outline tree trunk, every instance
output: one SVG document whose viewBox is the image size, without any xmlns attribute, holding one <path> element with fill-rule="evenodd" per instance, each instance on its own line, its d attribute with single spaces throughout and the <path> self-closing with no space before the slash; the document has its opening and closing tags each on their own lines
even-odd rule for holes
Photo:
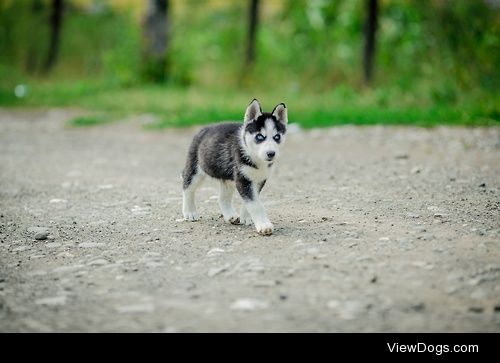
<svg viewBox="0 0 500 363">
<path fill-rule="evenodd" d="M 49 47 L 46 61 L 44 65 L 44 71 L 49 72 L 53 67 L 56 63 L 59 49 L 61 28 L 62 23 L 63 9 L 63 0 L 52 0 L 51 14 L 50 19 L 50 34 Z"/>
<path fill-rule="evenodd" d="M 365 0 L 365 6 L 367 14 L 364 30 L 365 41 L 363 58 L 363 62 L 364 80 L 365 84 L 369 84 L 372 80 L 374 59 L 375 53 L 376 40 L 376 36 L 378 16 L 378 0 Z"/>
<path fill-rule="evenodd" d="M 252 64 L 255 60 L 255 50 L 256 36 L 258 24 L 259 8 L 259 0 L 250 0 L 249 12 L 248 14 L 249 16 L 247 45 L 245 63 L 248 66 Z"/>
<path fill-rule="evenodd" d="M 168 20 L 169 0 L 148 0 L 148 4 L 144 22 L 144 39 L 143 62 L 143 75 L 146 80 L 154 82 L 163 82 L 167 77 L 167 59 L 168 37 Z"/>
<path fill-rule="evenodd" d="M 26 63 L 25 62 L 27 72 L 33 74 L 39 70 L 40 65 L 41 61 L 40 52 L 40 45 L 42 42 L 38 32 L 33 34 L 32 33 L 28 42 L 28 48 L 27 52 Z M 37 22 L 41 19 L 41 15 L 43 11 L 43 5 L 40 0 L 32 0 L 31 5 L 31 15 L 33 19 Z"/>
</svg>

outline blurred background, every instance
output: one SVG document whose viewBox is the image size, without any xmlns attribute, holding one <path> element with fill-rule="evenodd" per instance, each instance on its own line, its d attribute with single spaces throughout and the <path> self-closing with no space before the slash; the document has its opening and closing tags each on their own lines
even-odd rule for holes
<svg viewBox="0 0 500 363">
<path fill-rule="evenodd" d="M 246 106 L 255 96 L 268 111 L 278 102 L 287 102 L 291 121 L 309 127 L 350 123 L 359 124 L 411 124 L 429 126 L 438 124 L 497 125 L 500 121 L 499 93 L 500 37 L 500 0 L 148 0 L 0 0 L 0 107 L 70 107 L 84 110 L 85 114 L 70 121 L 76 125 L 93 125 L 147 114 L 147 127 L 185 126 L 230 119 L 241 119 Z"/>
</svg>

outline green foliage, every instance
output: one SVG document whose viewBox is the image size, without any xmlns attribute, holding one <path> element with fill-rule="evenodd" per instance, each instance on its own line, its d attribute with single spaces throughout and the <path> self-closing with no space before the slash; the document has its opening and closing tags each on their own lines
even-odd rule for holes
<svg viewBox="0 0 500 363">
<path fill-rule="evenodd" d="M 77 7 L 77 2 L 68 0 L 63 23 L 59 62 L 50 77 L 37 73 L 46 55 L 48 40 L 48 0 L 16 1 L 0 0 L 0 106 L 79 106 L 104 115 L 74 120 L 73 124 L 100 124 L 102 120 L 123 118 L 131 114 L 152 113 L 158 119 L 151 127 L 180 126 L 241 118 L 242 109 L 253 97 L 288 103 L 294 120 L 306 127 L 322 126 L 345 123 L 368 124 L 372 123 L 433 125 L 439 123 L 482 125 L 498 124 L 499 119 L 500 9 L 488 6 L 487 2 L 463 0 L 423 2 L 419 0 L 381 1 L 374 83 L 369 89 L 363 85 L 361 67 L 362 33 L 365 9 L 363 0 L 276 0 L 273 7 L 263 0 L 257 42 L 257 59 L 252 67 L 243 68 L 246 34 L 247 2 L 228 2 L 214 6 L 211 0 L 172 1 L 168 63 L 160 66 L 167 69 L 168 76 L 162 86 L 146 85 L 143 78 L 144 64 L 141 58 L 141 24 L 128 12 L 110 7 L 106 0 L 92 1 L 90 6 Z"/>
<path fill-rule="evenodd" d="M 143 60 L 142 69 L 141 68 L 142 77 L 145 82 L 160 83 L 164 83 L 167 79 L 167 68 L 168 70 L 166 59 L 162 57 L 150 57 L 147 59 Z"/>
<path fill-rule="evenodd" d="M 109 7 L 97 5 L 82 9 L 77 7 L 70 1 L 66 1 L 62 27 L 59 61 L 55 73 L 51 75 L 52 79 L 78 79 L 103 76 L 110 82 L 126 86 L 137 83 L 139 79 L 140 53 L 140 29 L 132 20 L 130 14 L 115 12 Z M 18 70 L 24 70 L 32 74 L 36 74 L 40 72 L 41 65 L 46 56 L 48 45 L 48 20 L 50 12 L 48 6 L 48 2 L 40 0 L 26 1 L 12 1 L 3 6 L 0 1 L 0 63 L 5 67 L 11 67 Z M 37 10 L 33 10 L 32 3 L 38 3 Z"/>
</svg>

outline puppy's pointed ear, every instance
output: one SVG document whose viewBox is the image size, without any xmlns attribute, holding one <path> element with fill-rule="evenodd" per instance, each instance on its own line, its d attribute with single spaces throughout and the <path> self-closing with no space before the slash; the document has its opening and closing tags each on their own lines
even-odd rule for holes
<svg viewBox="0 0 500 363">
<path fill-rule="evenodd" d="M 253 100 L 249 105 L 246 110 L 244 118 L 244 122 L 245 124 L 250 122 L 258 118 L 262 113 L 262 111 L 259 102 L 255 99 L 253 99 Z"/>
<path fill-rule="evenodd" d="M 279 103 L 274 109 L 272 113 L 273 116 L 277 118 L 276 119 L 284 124 L 287 124 L 288 120 L 287 115 L 287 109 L 285 104 L 283 103 Z"/>
</svg>

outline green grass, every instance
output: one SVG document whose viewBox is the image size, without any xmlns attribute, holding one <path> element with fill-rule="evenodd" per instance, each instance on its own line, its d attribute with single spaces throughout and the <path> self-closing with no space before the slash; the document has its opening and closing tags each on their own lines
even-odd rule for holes
<svg viewBox="0 0 500 363">
<path fill-rule="evenodd" d="M 146 114 L 153 115 L 155 121 L 146 125 L 150 130 L 172 127 L 185 127 L 228 120 L 241 120 L 246 106 L 254 98 L 260 99 L 264 110 L 271 110 L 278 102 L 285 102 L 289 109 L 290 121 L 300 124 L 303 128 L 322 127 L 345 124 L 366 125 L 382 124 L 387 125 L 412 125 L 428 127 L 444 124 L 450 125 L 487 126 L 500 125 L 500 100 L 498 95 L 479 90 L 473 90 L 450 99 L 442 98 L 439 93 L 431 92 L 423 87 L 405 91 L 393 87 L 365 88 L 354 89 L 341 85 L 327 92 L 297 91 L 286 87 L 275 89 L 249 87 L 222 89 L 224 88 L 159 86 L 141 84 L 128 87 L 109 81 L 81 81 L 49 82 L 33 80 L 24 97 L 16 98 L 12 88 L 0 87 L 0 106 L 11 107 L 67 107 L 88 110 L 88 115 L 76 118 L 69 123 L 75 126 L 90 126 Z"/>
<path fill-rule="evenodd" d="M 204 124 L 225 120 L 241 120 L 245 107 L 253 97 L 260 99 L 265 110 L 271 110 L 279 101 L 288 104 L 290 121 L 307 128 L 346 124 L 367 125 L 375 124 L 432 126 L 444 124 L 451 125 L 486 126 L 500 124 L 500 103 L 498 67 L 500 61 L 499 14 L 481 2 L 456 0 L 453 6 L 444 6 L 438 2 L 423 6 L 421 1 L 389 2 L 381 8 L 373 88 L 363 86 L 361 67 L 362 34 L 364 14 L 363 0 L 315 1 L 284 1 L 277 11 L 263 10 L 256 45 L 256 62 L 252 68 L 243 67 L 246 26 L 241 20 L 247 13 L 243 2 L 228 2 L 224 6 L 214 7 L 207 1 L 193 3 L 179 0 L 173 2 L 168 84 L 163 86 L 146 85 L 141 77 L 141 25 L 130 9 L 123 11 L 111 7 L 89 13 L 85 7 L 75 5 L 67 7 L 58 63 L 49 76 L 39 71 L 47 52 L 49 7 L 35 14 L 30 2 L 12 1 L 0 9 L 0 107 L 44 108 L 65 107 L 84 110 L 84 116 L 73 119 L 68 125 L 88 127 L 148 114 L 155 117 L 145 127 L 156 129 Z M 14 93 L 15 86 L 23 84 L 27 87 L 18 87 L 18 98 Z"/>
<path fill-rule="evenodd" d="M 241 120 L 246 106 L 254 97 L 260 100 L 264 110 L 271 110 L 278 102 L 285 102 L 289 109 L 289 119 L 305 128 L 322 127 L 345 124 L 368 125 L 378 124 L 393 125 L 413 125 L 429 127 L 442 124 L 453 125 L 482 126 L 500 125 L 500 117 L 498 97 L 471 93 L 454 102 L 437 101 L 430 95 L 426 97 L 418 97 L 409 92 L 403 93 L 393 89 L 365 89 L 355 90 L 343 87 L 338 87 L 329 92 L 319 93 L 296 92 L 283 90 L 253 89 L 212 89 L 200 87 L 185 88 L 143 85 L 125 88 L 111 82 L 94 81 L 54 82 L 32 81 L 24 97 L 18 99 L 14 94 L 14 86 L 9 88 L 4 86 L 0 88 L 0 107 L 38 108 L 43 107 L 64 107 L 88 110 L 88 115 L 76 117 L 69 124 L 75 126 L 91 126 L 100 125 L 108 122 L 146 114 L 153 115 L 156 121 L 145 126 L 152 129 L 158 129 L 170 127 L 184 127 L 227 120 Z"/>
<path fill-rule="evenodd" d="M 78 116 L 72 119 L 69 124 L 73 126 L 92 126 L 101 125 L 108 122 L 112 121 L 112 119 L 103 115 L 88 115 L 86 116 Z"/>
</svg>

